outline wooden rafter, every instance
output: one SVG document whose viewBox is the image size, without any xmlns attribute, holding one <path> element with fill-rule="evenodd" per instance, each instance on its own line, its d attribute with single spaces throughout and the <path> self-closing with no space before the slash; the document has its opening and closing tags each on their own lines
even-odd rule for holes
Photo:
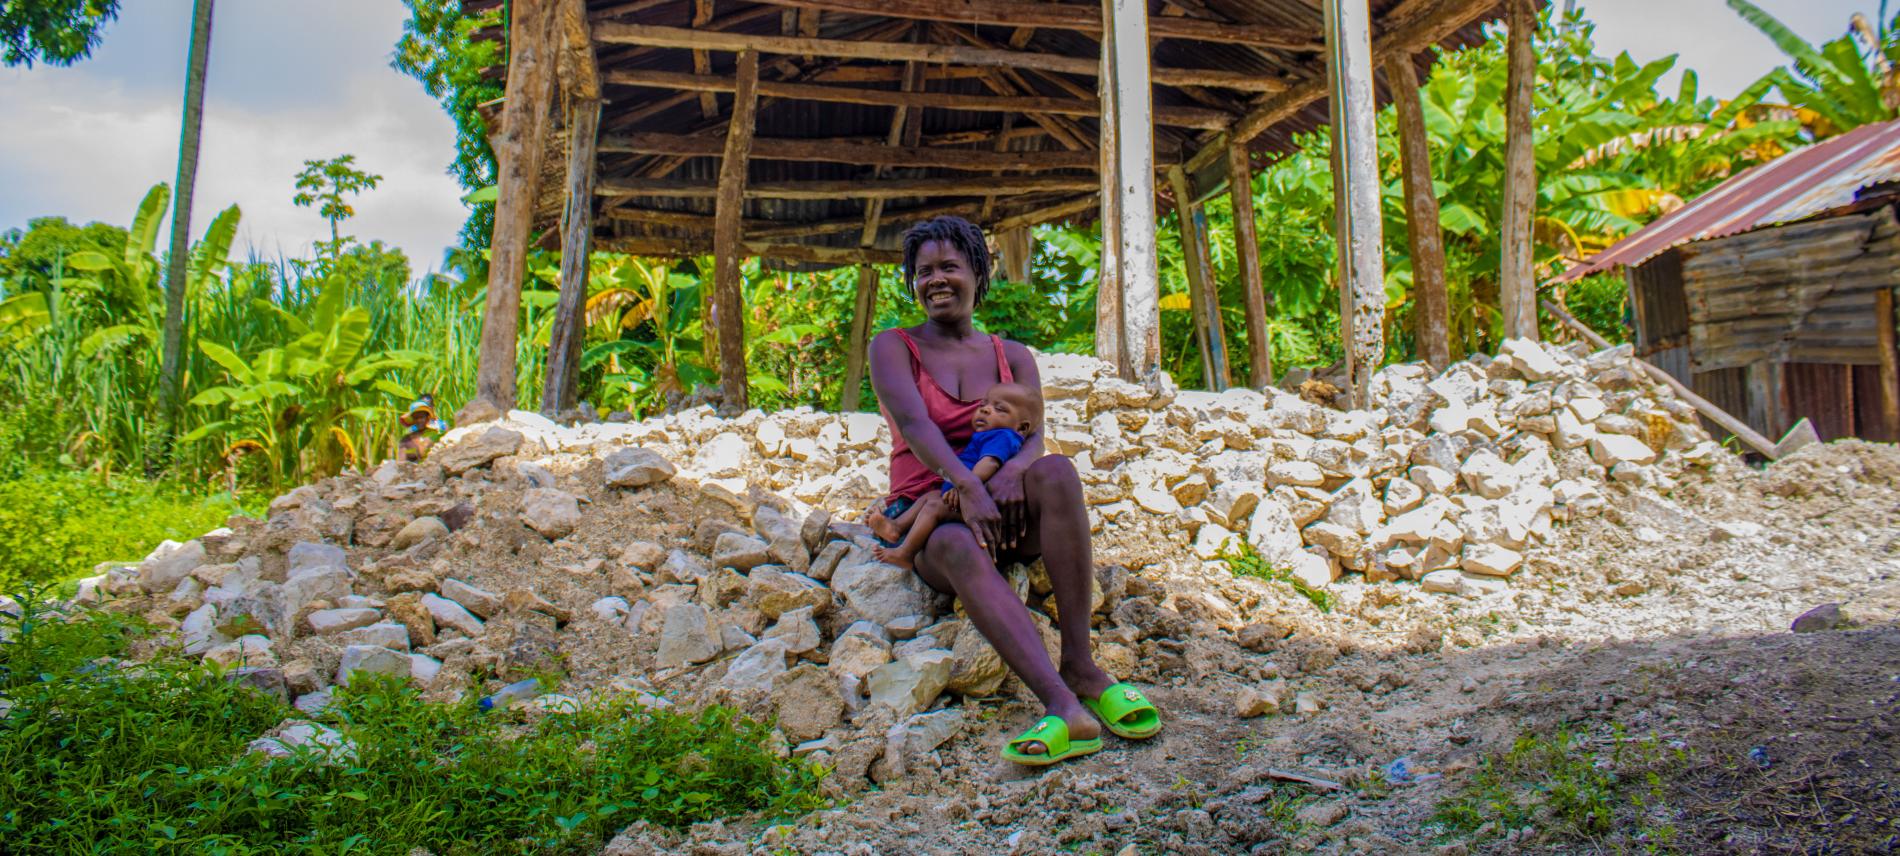
<svg viewBox="0 0 1900 856">
<path fill-rule="evenodd" d="M 937 92 L 885 90 L 778 81 L 760 81 L 760 95 L 776 98 L 908 108 L 930 108 L 982 112 L 1032 113 L 1097 117 L 1101 109 L 1096 99 L 1009 95 L 987 96 Z M 605 73 L 604 79 L 607 84 L 703 92 L 731 92 L 736 85 L 732 76 L 690 74 L 677 72 L 624 70 Z M 1208 130 L 1224 129 L 1233 119 L 1233 114 L 1208 108 L 1164 107 L 1156 109 L 1157 122 L 1165 125 Z"/>
<path fill-rule="evenodd" d="M 895 168 L 933 168 L 978 171 L 998 170 L 1028 172 L 1073 169 L 1094 170 L 1099 165 L 1093 153 L 1058 150 L 1014 152 L 918 146 L 894 146 L 836 139 L 756 138 L 750 156 L 759 160 L 808 161 Z M 717 156 L 723 152 L 722 140 L 704 135 L 682 135 L 651 133 L 632 133 L 602 138 L 598 149 L 603 152 L 701 157 Z"/>
<path fill-rule="evenodd" d="M 768 4 L 881 17 L 899 17 L 962 24 L 1062 29 L 1100 36 L 1104 25 L 1100 5 L 1027 2 L 1020 0 L 758 0 Z M 1184 17 L 1150 19 L 1150 40 L 1179 39 L 1298 51 L 1319 51 L 1322 46 L 1319 32 L 1288 28 L 1231 23 Z"/>
<path fill-rule="evenodd" d="M 728 51 L 756 50 L 763 53 L 825 56 L 849 59 L 917 62 L 1029 69 L 1093 77 L 1100 73 L 1099 63 L 1091 58 L 1027 51 L 987 49 L 955 45 L 803 38 L 607 22 L 595 28 L 597 42 L 655 47 Z M 1215 69 L 1153 68 L 1149 77 L 1154 83 L 1171 86 L 1211 86 L 1251 92 L 1274 92 L 1286 88 L 1281 80 L 1242 72 Z"/>
<path fill-rule="evenodd" d="M 898 263 L 902 254 L 896 251 L 849 247 L 834 247 L 804 244 L 775 244 L 745 240 L 739 246 L 745 255 L 778 260 L 822 264 Z M 645 256 L 674 257 L 703 256 L 714 252 L 714 241 L 704 236 L 682 238 L 640 237 L 602 238 L 595 241 L 597 247 L 603 251 Z"/>
<path fill-rule="evenodd" d="M 1005 177 L 890 179 L 874 182 L 854 180 L 829 180 L 749 182 L 742 192 L 746 199 L 765 198 L 821 200 L 844 198 L 905 198 L 909 197 L 1011 195 L 1034 193 L 1095 190 L 1098 182 L 1092 177 L 1044 176 L 1011 176 Z M 686 180 L 647 178 L 602 179 L 596 191 L 601 195 L 611 197 L 641 196 L 699 198 L 716 197 L 718 189 L 703 182 Z"/>
</svg>

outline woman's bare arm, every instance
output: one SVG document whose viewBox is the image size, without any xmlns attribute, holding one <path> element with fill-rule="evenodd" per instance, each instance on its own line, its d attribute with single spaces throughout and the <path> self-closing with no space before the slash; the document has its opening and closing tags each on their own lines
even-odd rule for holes
<svg viewBox="0 0 1900 856">
<path fill-rule="evenodd" d="M 1001 536 L 1004 548 L 1013 548 L 1027 531 L 1027 504 L 1022 484 L 1023 474 L 1028 466 L 1044 455 L 1044 425 L 1039 425 L 1034 432 L 1026 436 L 1021 450 L 1002 465 L 997 474 L 985 480 L 989 491 L 1002 516 Z M 1020 343 L 1005 342 L 1005 359 L 1009 366 L 1015 382 L 1041 394 L 1039 370 L 1030 351 Z"/>
<path fill-rule="evenodd" d="M 968 481 L 980 482 L 962 463 L 940 430 L 930 418 L 910 368 L 910 358 L 907 347 L 894 331 L 887 331 L 876 336 L 870 346 L 870 370 L 873 387 L 879 401 L 915 455 L 926 467 L 960 488 Z"/>
</svg>

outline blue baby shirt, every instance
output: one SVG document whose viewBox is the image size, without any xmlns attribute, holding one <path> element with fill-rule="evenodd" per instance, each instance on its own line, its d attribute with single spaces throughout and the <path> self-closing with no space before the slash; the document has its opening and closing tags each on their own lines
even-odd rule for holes
<svg viewBox="0 0 1900 856">
<path fill-rule="evenodd" d="M 1020 451 L 1025 441 L 1020 432 L 1007 428 L 995 428 L 976 433 L 957 457 L 968 468 L 973 469 L 983 458 L 992 457 L 1006 462 Z M 942 487 L 947 491 L 954 488 L 947 480 Z"/>
</svg>

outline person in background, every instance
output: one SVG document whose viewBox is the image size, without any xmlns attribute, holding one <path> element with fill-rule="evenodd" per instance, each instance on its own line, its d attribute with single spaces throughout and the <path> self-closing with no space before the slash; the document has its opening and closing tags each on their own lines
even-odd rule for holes
<svg viewBox="0 0 1900 856">
<path fill-rule="evenodd" d="M 424 394 L 411 404 L 407 411 L 399 417 L 399 424 L 403 426 L 404 432 L 398 441 L 398 457 L 404 461 L 416 462 L 425 459 L 435 440 L 431 432 L 439 433 L 446 430 L 446 423 L 437 417 L 432 394 Z"/>
</svg>

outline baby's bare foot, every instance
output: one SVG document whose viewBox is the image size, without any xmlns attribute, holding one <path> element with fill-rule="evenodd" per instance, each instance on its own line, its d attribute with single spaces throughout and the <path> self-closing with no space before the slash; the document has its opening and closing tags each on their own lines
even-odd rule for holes
<svg viewBox="0 0 1900 856">
<path fill-rule="evenodd" d="M 878 561 L 893 565 L 908 570 L 914 570 L 912 558 L 908 553 L 900 549 L 892 548 L 886 548 L 880 545 L 873 548 L 873 555 Z"/>
<path fill-rule="evenodd" d="M 885 541 L 894 543 L 902 540 L 904 533 L 894 519 L 885 516 L 881 513 L 874 512 L 866 518 L 866 523 L 875 536 Z"/>
</svg>

